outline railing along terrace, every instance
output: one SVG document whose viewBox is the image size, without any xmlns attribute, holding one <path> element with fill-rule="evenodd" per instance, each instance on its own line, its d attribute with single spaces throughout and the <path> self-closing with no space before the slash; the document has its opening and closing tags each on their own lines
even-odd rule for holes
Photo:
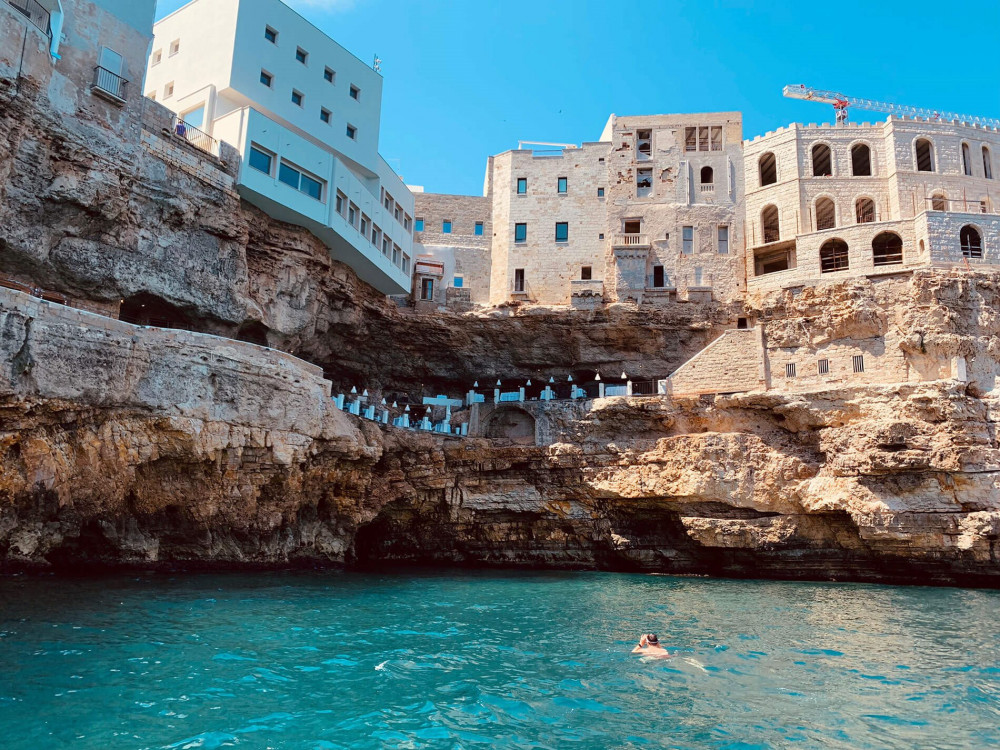
<svg viewBox="0 0 1000 750">
<path fill-rule="evenodd" d="M 642 246 L 648 245 L 649 241 L 647 236 L 643 234 L 637 234 L 630 233 L 626 234 L 614 235 L 614 245 L 619 247 Z"/>
<path fill-rule="evenodd" d="M 127 100 L 127 79 L 101 66 L 97 66 L 95 69 L 93 88 L 102 91 L 123 102 Z"/>
<path fill-rule="evenodd" d="M 963 198 L 959 199 L 950 199 L 938 196 L 930 196 L 925 198 L 926 210 L 933 211 L 943 211 L 961 213 L 996 213 L 991 210 L 990 204 L 987 200 Z"/>
<path fill-rule="evenodd" d="M 22 14 L 34 25 L 47 35 L 51 37 L 50 18 L 50 12 L 45 8 L 36 0 L 5 0 L 9 5 Z"/>
<path fill-rule="evenodd" d="M 217 154 L 217 141 L 202 130 L 189 124 L 181 118 L 175 118 L 173 130 L 176 135 L 183 137 L 190 143 L 198 148 L 211 154 Z"/>
</svg>

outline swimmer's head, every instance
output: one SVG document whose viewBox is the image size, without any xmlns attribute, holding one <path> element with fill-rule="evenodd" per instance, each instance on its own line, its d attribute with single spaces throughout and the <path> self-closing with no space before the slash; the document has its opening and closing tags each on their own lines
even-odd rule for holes
<svg viewBox="0 0 1000 750">
<path fill-rule="evenodd" d="M 658 638 L 655 633 L 648 633 L 647 636 L 647 642 L 652 645 L 659 645 Z"/>
</svg>

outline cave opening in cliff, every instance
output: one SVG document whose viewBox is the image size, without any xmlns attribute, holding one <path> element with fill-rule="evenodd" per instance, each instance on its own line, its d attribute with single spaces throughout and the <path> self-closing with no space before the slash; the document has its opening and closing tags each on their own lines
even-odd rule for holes
<svg viewBox="0 0 1000 750">
<path fill-rule="evenodd" d="M 517 444 L 535 445 L 535 420 L 533 416 L 521 409 L 509 407 L 503 407 L 496 410 L 486 418 L 484 429 L 485 437 L 493 439 L 505 439 Z"/>
<path fill-rule="evenodd" d="M 238 340 L 266 347 L 269 346 L 267 335 L 269 329 L 262 323 L 258 321 L 247 321 L 240 325 L 236 335 Z"/>
<path fill-rule="evenodd" d="M 122 300 L 119 317 L 123 321 L 134 324 L 159 327 L 192 330 L 193 328 L 190 318 L 177 306 L 158 296 L 146 292 L 142 292 Z"/>
</svg>

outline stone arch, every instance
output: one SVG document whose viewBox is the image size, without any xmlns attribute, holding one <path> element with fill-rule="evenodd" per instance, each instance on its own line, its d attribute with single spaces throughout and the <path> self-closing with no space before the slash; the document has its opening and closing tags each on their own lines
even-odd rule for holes
<svg viewBox="0 0 1000 750">
<path fill-rule="evenodd" d="M 246 321 L 240 325 L 236 335 L 238 340 L 266 347 L 269 346 L 267 335 L 269 330 L 261 321 Z"/>
<path fill-rule="evenodd" d="M 948 201 L 947 194 L 941 190 L 937 190 L 932 193 L 931 200 L 931 211 L 948 211 Z"/>
<path fill-rule="evenodd" d="M 824 142 L 815 142 L 811 149 L 812 176 L 816 177 L 833 176 L 833 153 L 829 144 Z"/>
<path fill-rule="evenodd" d="M 700 183 L 706 185 L 714 184 L 714 169 L 710 166 L 703 166 L 700 171 Z"/>
<path fill-rule="evenodd" d="M 145 292 L 141 292 L 123 300 L 119 313 L 120 320 L 131 323 L 165 328 L 192 329 L 191 321 L 181 308 L 158 296 Z"/>
<path fill-rule="evenodd" d="M 525 410 L 511 406 L 499 406 L 487 417 L 483 426 L 483 434 L 486 438 L 497 439 L 505 439 L 518 444 L 534 445 L 536 441 L 535 434 L 535 418 Z"/>
<path fill-rule="evenodd" d="M 872 151 L 870 145 L 865 142 L 860 141 L 852 144 L 850 150 L 851 156 L 852 176 L 870 176 L 873 174 Z"/>
<path fill-rule="evenodd" d="M 847 243 L 843 240 L 838 238 L 834 238 L 823 243 L 820 249 L 821 273 L 827 273 L 848 270 L 849 266 L 849 249 Z"/>
<path fill-rule="evenodd" d="M 832 197 L 828 195 L 822 195 L 817 197 L 814 203 L 815 229 L 819 231 L 835 228 L 837 225 L 837 211 L 836 204 Z"/>
<path fill-rule="evenodd" d="M 973 174 L 971 148 L 969 142 L 963 141 L 960 145 L 960 153 L 962 169 L 962 173 L 966 176 L 972 176 Z"/>
<path fill-rule="evenodd" d="M 962 227 L 960 231 L 960 244 L 963 257 L 968 258 L 979 259 L 983 259 L 983 236 L 982 229 L 973 224 L 969 224 Z"/>
<path fill-rule="evenodd" d="M 776 205 L 771 204 L 762 209 L 761 218 L 763 242 L 766 244 L 779 241 L 780 237 L 779 218 L 779 211 Z"/>
<path fill-rule="evenodd" d="M 984 173 L 984 177 L 987 179 L 993 179 L 993 167 L 991 150 L 988 145 L 983 144 L 982 147 L 982 154 Z"/>
<path fill-rule="evenodd" d="M 884 231 L 875 236 L 872 241 L 873 265 L 878 266 L 903 264 L 903 243 L 901 237 L 894 232 Z"/>
<path fill-rule="evenodd" d="M 759 178 L 761 187 L 777 183 L 777 166 L 775 154 L 772 152 L 767 152 L 760 157 L 758 162 L 759 172 Z"/>
<path fill-rule="evenodd" d="M 930 172 L 935 172 L 935 160 L 934 147 L 932 142 L 929 138 L 923 137 L 919 137 L 914 140 L 913 146 L 915 171 Z"/>
<path fill-rule="evenodd" d="M 857 197 L 855 201 L 855 218 L 857 224 L 872 223 L 876 221 L 876 205 L 874 201 L 870 196 L 863 195 Z"/>
</svg>

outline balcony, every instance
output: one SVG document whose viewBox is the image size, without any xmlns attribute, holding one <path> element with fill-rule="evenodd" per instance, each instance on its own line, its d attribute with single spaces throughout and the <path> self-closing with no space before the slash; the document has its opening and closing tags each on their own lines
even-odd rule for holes
<svg viewBox="0 0 1000 750">
<path fill-rule="evenodd" d="M 175 117 L 173 132 L 197 148 L 213 155 L 218 155 L 218 150 L 217 141 L 202 130 L 189 124 L 179 117 Z"/>
<path fill-rule="evenodd" d="M 614 235 L 612 244 L 614 248 L 648 248 L 650 244 L 648 236 L 644 234 L 635 234 L 630 233 Z"/>
<path fill-rule="evenodd" d="M 701 184 L 700 187 L 700 193 L 714 193 L 715 189 L 714 184 Z"/>
<path fill-rule="evenodd" d="M 45 8 L 36 0 L 6 0 L 7 4 L 26 17 L 30 23 L 31 23 L 47 35 L 51 37 L 50 16 L 50 12 Z"/>
<path fill-rule="evenodd" d="M 127 87 L 128 81 L 121 76 L 101 66 L 95 67 L 94 81 L 92 85 L 92 91 L 118 104 L 124 104 L 127 99 Z"/>
</svg>

